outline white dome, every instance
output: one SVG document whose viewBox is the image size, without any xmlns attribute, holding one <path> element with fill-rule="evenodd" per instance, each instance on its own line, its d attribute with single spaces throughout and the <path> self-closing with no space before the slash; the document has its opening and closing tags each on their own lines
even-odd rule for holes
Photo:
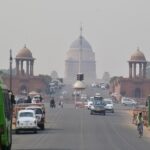
<svg viewBox="0 0 150 150">
<path fill-rule="evenodd" d="M 71 45 L 69 51 L 67 52 L 67 56 L 66 60 L 74 61 L 78 61 L 79 59 L 79 55 L 81 48 L 82 50 L 82 60 L 85 61 L 95 61 L 95 55 L 93 51 L 91 46 L 87 40 L 84 40 L 86 39 L 82 36 L 78 36 L 80 37 L 74 41 Z"/>
<path fill-rule="evenodd" d="M 83 81 L 81 81 L 77 80 L 73 86 L 74 89 L 78 89 L 79 90 L 87 88 L 86 87 L 86 86 Z"/>
<path fill-rule="evenodd" d="M 71 46 L 70 46 L 70 49 L 80 49 L 81 48 L 81 45 L 82 45 L 82 48 L 83 50 L 91 50 L 92 51 L 92 48 L 91 45 L 89 43 L 83 36 L 79 36 L 79 38 L 75 40 L 74 42 L 72 42 Z M 82 44 L 81 44 L 82 43 Z"/>
</svg>

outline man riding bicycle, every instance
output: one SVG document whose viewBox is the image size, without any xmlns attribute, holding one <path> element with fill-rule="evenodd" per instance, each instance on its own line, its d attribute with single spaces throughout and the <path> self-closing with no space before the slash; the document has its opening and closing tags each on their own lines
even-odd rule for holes
<svg viewBox="0 0 150 150">
<path fill-rule="evenodd" d="M 140 112 L 137 116 L 136 120 L 137 128 L 137 129 L 139 133 L 139 137 L 143 136 L 143 125 L 144 121 L 143 120 L 142 112 Z"/>
</svg>

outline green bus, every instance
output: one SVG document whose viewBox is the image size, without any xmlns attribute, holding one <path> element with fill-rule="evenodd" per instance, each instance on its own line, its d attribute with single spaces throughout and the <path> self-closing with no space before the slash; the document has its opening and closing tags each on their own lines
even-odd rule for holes
<svg viewBox="0 0 150 150">
<path fill-rule="evenodd" d="M 5 85 L 0 82 L 0 150 L 11 150 L 12 138 L 12 132 L 11 134 L 12 130 L 12 104 L 10 96 L 9 91 L 6 87 Z"/>
</svg>

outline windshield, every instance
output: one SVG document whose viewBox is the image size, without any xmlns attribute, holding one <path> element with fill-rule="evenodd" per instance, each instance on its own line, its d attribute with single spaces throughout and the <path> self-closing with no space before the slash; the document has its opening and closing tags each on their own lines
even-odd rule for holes
<svg viewBox="0 0 150 150">
<path fill-rule="evenodd" d="M 33 117 L 33 113 L 31 112 L 21 112 L 19 116 L 22 117 Z"/>
<path fill-rule="evenodd" d="M 104 101 L 102 100 L 94 100 L 94 104 L 97 105 L 104 105 Z"/>
<path fill-rule="evenodd" d="M 105 101 L 106 104 L 112 104 L 112 101 Z"/>
<path fill-rule="evenodd" d="M 26 108 L 29 110 L 34 110 L 36 114 L 42 114 L 42 110 L 39 108 Z"/>
</svg>

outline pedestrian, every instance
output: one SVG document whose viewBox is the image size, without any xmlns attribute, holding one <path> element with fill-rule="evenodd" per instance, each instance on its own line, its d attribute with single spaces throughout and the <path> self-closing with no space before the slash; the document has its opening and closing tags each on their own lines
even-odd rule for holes
<svg viewBox="0 0 150 150">
<path fill-rule="evenodd" d="M 31 103 L 31 98 L 28 94 L 27 103 Z"/>
<path fill-rule="evenodd" d="M 63 103 L 61 99 L 59 102 L 59 105 L 62 109 L 63 107 Z"/>
<path fill-rule="evenodd" d="M 144 121 L 143 116 L 141 111 L 137 116 L 136 121 L 137 129 L 139 133 L 139 137 L 143 136 L 143 127 Z"/>
<path fill-rule="evenodd" d="M 55 101 L 53 96 L 52 99 L 50 101 L 50 106 L 51 108 L 55 108 Z"/>
<path fill-rule="evenodd" d="M 12 91 L 9 90 L 8 93 L 9 91 L 9 97 L 11 101 L 12 105 L 15 104 L 16 104 L 15 97 L 15 96 Z"/>
<path fill-rule="evenodd" d="M 44 101 L 43 100 L 42 96 L 40 94 L 40 102 Z"/>
</svg>

